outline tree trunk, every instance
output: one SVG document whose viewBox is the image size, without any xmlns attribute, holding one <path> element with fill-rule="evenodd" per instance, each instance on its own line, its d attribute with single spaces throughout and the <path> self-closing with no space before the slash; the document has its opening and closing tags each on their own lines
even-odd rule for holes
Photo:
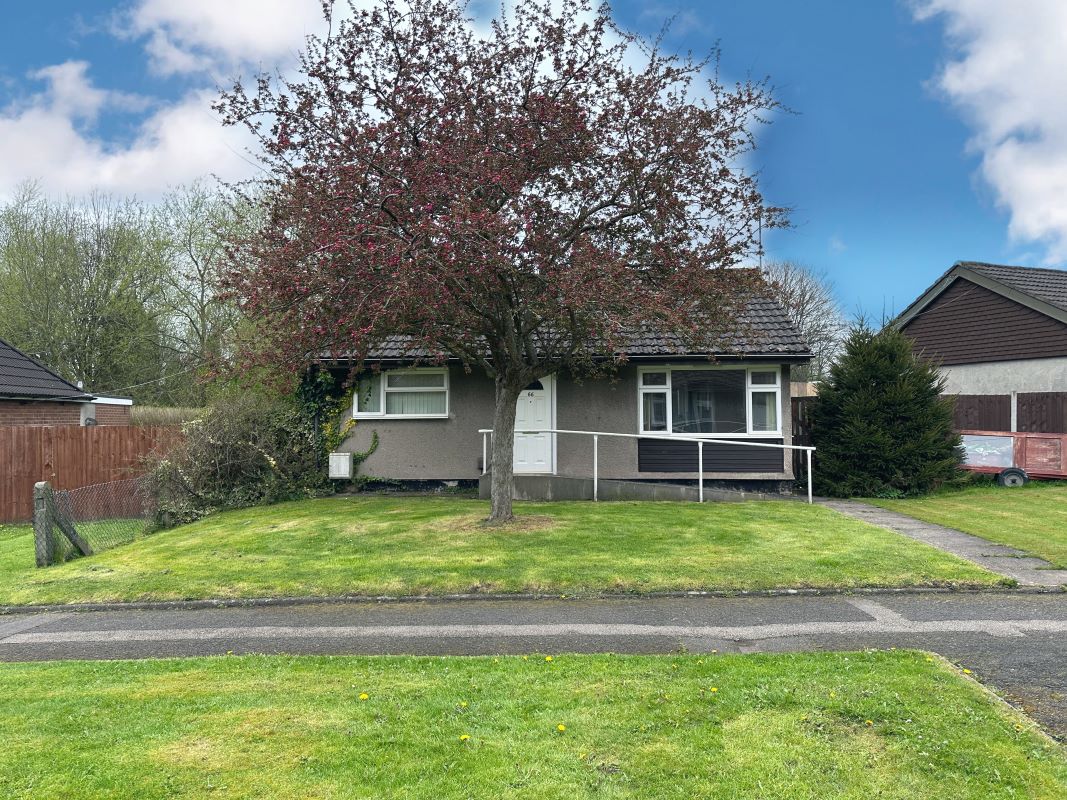
<svg viewBox="0 0 1067 800">
<path fill-rule="evenodd" d="M 498 378 L 496 384 L 496 392 L 490 465 L 491 469 L 491 509 L 488 522 L 492 524 L 505 523 L 513 519 L 512 500 L 514 481 L 514 432 L 517 403 L 522 387 L 509 385 Z"/>
</svg>

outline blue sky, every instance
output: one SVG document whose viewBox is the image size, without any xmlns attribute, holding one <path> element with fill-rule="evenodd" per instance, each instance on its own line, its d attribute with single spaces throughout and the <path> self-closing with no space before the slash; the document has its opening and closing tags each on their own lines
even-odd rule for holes
<svg viewBox="0 0 1067 800">
<path fill-rule="evenodd" d="M 674 49 L 704 51 L 718 41 L 722 48 L 726 77 L 769 76 L 781 100 L 795 113 L 781 115 L 763 133 L 756 158 L 770 202 L 791 207 L 793 228 L 765 236 L 769 257 L 794 259 L 830 273 L 843 309 L 879 314 L 901 309 L 956 259 L 1058 265 L 1067 257 L 1067 115 L 1056 77 L 1067 73 L 1067 4 L 1057 0 L 862 0 L 667 1 L 648 3 L 616 0 L 615 15 L 624 28 L 653 34 L 672 14 L 676 20 L 666 43 Z M 39 178 L 51 194 L 82 193 L 93 187 L 152 199 L 169 186 L 204 175 L 242 176 L 252 168 L 241 152 L 247 141 L 236 131 L 223 134 L 207 106 L 216 84 L 260 66 L 289 65 L 306 31 L 317 29 L 316 0 L 135 0 L 92 3 L 54 0 L 7 5 L 0 35 L 0 142 L 7 143 L 0 164 L 0 196 L 7 195 L 20 178 Z"/>
</svg>

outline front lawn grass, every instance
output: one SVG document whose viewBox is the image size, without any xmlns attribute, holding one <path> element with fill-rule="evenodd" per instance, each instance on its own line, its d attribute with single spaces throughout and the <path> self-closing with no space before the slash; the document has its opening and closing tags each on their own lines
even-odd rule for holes
<svg viewBox="0 0 1067 800">
<path fill-rule="evenodd" d="M 0 665 L 0 796 L 11 798 L 317 798 L 748 798 L 801 800 L 835 798 L 1056 799 L 1067 795 L 1067 764 L 1062 751 L 1028 721 L 935 657 L 900 651 L 742 656 L 539 656 L 477 657 L 305 657 L 249 656 L 193 659 Z"/>
<path fill-rule="evenodd" d="M 871 504 L 975 535 L 990 541 L 1008 545 L 1034 554 L 1061 569 L 1067 569 L 1067 482 L 1052 482 L 1034 481 L 1023 487 L 1005 488 L 987 484 L 940 492 L 926 497 L 898 500 L 868 500 Z"/>
<path fill-rule="evenodd" d="M 1002 581 L 994 574 L 928 546 L 820 507 L 791 502 L 698 504 L 635 502 L 517 503 L 518 523 L 502 529 L 484 527 L 487 503 L 461 498 L 355 496 L 310 500 L 224 513 L 86 558 L 43 569 L 34 569 L 32 537 L 28 530 L 0 536 L 0 604 L 346 595 L 411 595 L 479 592 L 577 594 L 687 590 L 752 590 L 791 587 L 907 586 L 924 584 L 990 586 Z"/>
</svg>

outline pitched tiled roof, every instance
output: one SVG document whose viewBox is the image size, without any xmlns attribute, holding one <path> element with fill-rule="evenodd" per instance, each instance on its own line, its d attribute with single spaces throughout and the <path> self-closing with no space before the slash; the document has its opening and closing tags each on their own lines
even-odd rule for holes
<svg viewBox="0 0 1067 800">
<path fill-rule="evenodd" d="M 0 397 L 7 398 L 46 399 L 66 401 L 89 400 L 93 397 L 62 378 L 36 361 L 0 339 Z"/>
<path fill-rule="evenodd" d="M 677 337 L 644 330 L 636 334 L 625 349 L 625 354 L 632 358 L 680 356 L 780 356 L 792 359 L 808 359 L 811 355 L 809 347 L 780 304 L 770 297 L 757 297 L 749 302 L 747 309 L 740 317 L 736 334 L 726 337 L 724 346 L 713 353 L 688 351 Z M 397 335 L 389 337 L 369 355 L 368 360 L 403 360 L 429 357 L 429 352 L 411 347 L 411 337 Z"/>
<path fill-rule="evenodd" d="M 1018 266 L 999 265 L 976 262 L 960 262 L 959 266 L 963 266 L 989 278 L 1062 310 L 1067 312 L 1067 271 L 1063 270 Z"/>
</svg>

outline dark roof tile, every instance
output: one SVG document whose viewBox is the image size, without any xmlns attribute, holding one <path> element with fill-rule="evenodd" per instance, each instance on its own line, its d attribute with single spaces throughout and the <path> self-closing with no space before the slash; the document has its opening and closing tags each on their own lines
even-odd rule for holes
<svg viewBox="0 0 1067 800">
<path fill-rule="evenodd" d="M 694 352 L 688 351 L 677 337 L 646 331 L 635 335 L 625 350 L 626 356 L 636 358 L 682 356 L 780 356 L 792 359 L 808 359 L 811 355 L 809 347 L 780 304 L 770 297 L 757 297 L 752 300 L 739 320 L 738 332 L 726 338 L 726 345 L 714 353 Z M 430 354 L 425 350 L 413 349 L 411 337 L 397 335 L 389 337 L 369 355 L 369 361 L 427 358 Z"/>
<path fill-rule="evenodd" d="M 47 399 L 69 401 L 88 400 L 93 398 L 38 362 L 0 339 L 0 397 L 11 397 L 42 400 Z"/>
</svg>

